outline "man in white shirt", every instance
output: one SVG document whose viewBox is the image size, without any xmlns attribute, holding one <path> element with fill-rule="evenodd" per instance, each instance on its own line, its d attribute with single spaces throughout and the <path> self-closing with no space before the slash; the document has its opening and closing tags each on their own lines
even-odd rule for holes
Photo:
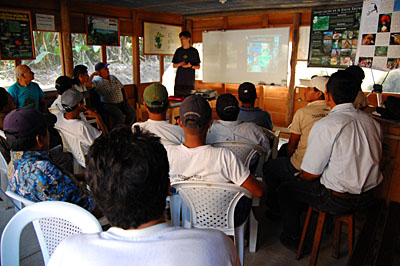
<svg viewBox="0 0 400 266">
<path fill-rule="evenodd" d="M 61 76 L 56 79 L 55 85 L 56 91 L 56 98 L 52 104 L 49 109 L 49 112 L 53 114 L 57 114 L 59 111 L 63 111 L 64 109 L 62 106 L 61 99 L 61 95 L 67 90 L 71 88 L 75 88 L 76 84 L 74 80 L 69 77 L 65 76 Z"/>
<path fill-rule="evenodd" d="M 240 141 L 252 143 L 262 146 L 269 151 L 270 149 L 269 141 L 263 132 L 255 123 L 249 122 L 238 121 L 237 118 L 240 110 L 238 100 L 231 94 L 223 94 L 218 97 L 216 105 L 216 110 L 218 115 L 221 120 L 218 120 L 213 123 L 209 133 L 208 133 L 206 142 L 210 144 L 220 141 Z"/>
<path fill-rule="evenodd" d="M 179 144 L 184 142 L 184 136 L 183 129 L 176 125 L 170 124 L 166 119 L 166 113 L 168 108 L 169 102 L 168 97 L 168 93 L 164 85 L 155 83 L 148 86 L 145 90 L 143 94 L 145 105 L 146 110 L 149 116 L 148 120 L 144 122 L 136 122 L 132 127 L 133 131 L 135 126 L 138 126 L 153 133 L 161 138 L 162 143 L 167 144 Z"/>
<path fill-rule="evenodd" d="M 281 236 L 281 243 L 287 247 L 296 248 L 300 234 L 299 216 L 304 204 L 308 204 L 321 210 L 339 213 L 348 213 L 368 205 L 371 200 L 372 190 L 383 180 L 379 167 L 382 151 L 382 133 L 379 123 L 365 113 L 354 108 L 353 102 L 360 88 L 360 84 L 352 75 L 345 71 L 340 70 L 331 76 L 327 84 L 326 102 L 331 108 L 331 112 L 324 118 L 316 122 L 310 132 L 306 151 L 301 166 L 299 178 L 294 177 L 281 185 L 278 189 L 283 223 L 283 232 Z"/>
<path fill-rule="evenodd" d="M 107 129 L 101 119 L 100 115 L 91 110 L 87 110 L 83 101 L 83 94 L 75 89 L 69 89 L 61 95 L 61 101 L 64 111 L 57 113 L 57 121 L 55 125 L 56 129 L 62 132 L 65 131 L 79 139 L 81 143 L 83 152 L 86 155 L 90 146 L 92 145 L 93 141 L 103 133 L 107 133 Z M 87 122 L 86 117 L 95 118 L 97 123 L 100 127 L 101 131 L 95 128 Z"/>
<path fill-rule="evenodd" d="M 257 180 L 251 175 L 249 170 L 243 164 L 229 149 L 212 147 L 211 145 L 205 145 L 207 132 L 212 123 L 211 115 L 212 111 L 207 101 L 199 95 L 192 95 L 184 99 L 180 107 L 180 117 L 177 123 L 183 128 L 185 136 L 185 143 L 178 145 L 166 145 L 170 166 L 170 176 L 171 182 L 190 180 L 195 181 L 205 181 L 226 183 L 231 182 L 248 190 L 256 196 L 262 196 L 265 187 L 264 183 Z M 240 225 L 247 216 L 250 210 L 251 202 L 245 202 L 247 198 L 243 197 L 243 201 L 238 203 L 239 207 L 243 205 L 243 211 L 235 211 L 235 224 Z"/>
<path fill-rule="evenodd" d="M 268 198 L 266 202 L 269 208 L 268 212 L 271 218 L 279 213 L 279 208 L 277 200 L 276 190 L 283 181 L 287 178 L 292 178 L 296 173 L 300 171 L 300 167 L 306 150 L 309 133 L 315 122 L 326 116 L 329 112 L 329 107 L 325 101 L 326 85 L 329 79 L 328 77 L 321 77 L 317 76 L 302 85 L 307 85 L 304 94 L 304 101 L 309 102 L 307 106 L 303 107 L 296 111 L 290 129 L 290 133 L 289 142 L 287 146 L 287 157 L 280 157 L 269 161 L 264 165 L 263 170 L 264 177 L 268 185 Z"/>
<path fill-rule="evenodd" d="M 96 140 L 89 151 L 87 163 L 88 172 L 87 181 L 98 205 L 112 226 L 108 231 L 92 234 L 79 234 L 68 238 L 59 245 L 49 261 L 49 266 L 76 265 L 94 265 L 98 266 L 121 265 L 202 265 L 206 266 L 221 265 L 241 265 L 232 241 L 224 233 L 215 230 L 199 229 L 184 229 L 177 227 L 170 227 L 166 224 L 164 211 L 166 198 L 169 193 L 169 166 L 166 152 L 158 137 L 148 132 L 142 132 L 138 127 L 133 134 L 130 128 L 124 127 L 113 130 L 110 134 Z M 98 165 L 104 165 L 99 169 Z"/>
</svg>

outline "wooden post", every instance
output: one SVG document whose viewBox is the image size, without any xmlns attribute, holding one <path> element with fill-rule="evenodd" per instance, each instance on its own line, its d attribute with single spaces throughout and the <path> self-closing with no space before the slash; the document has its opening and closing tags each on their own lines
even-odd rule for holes
<svg viewBox="0 0 400 266">
<path fill-rule="evenodd" d="M 140 65 L 139 44 L 139 39 L 141 26 L 141 22 L 138 17 L 137 11 L 132 9 L 133 27 L 132 46 L 132 50 L 133 76 L 134 84 L 136 84 L 138 89 L 138 98 L 139 102 L 140 102 L 142 98 L 142 93 L 141 95 L 139 86 L 140 82 Z"/>
<path fill-rule="evenodd" d="M 107 46 L 103 45 L 101 45 L 101 62 L 105 63 L 106 65 L 107 61 Z"/>
<path fill-rule="evenodd" d="M 292 27 L 292 51 L 290 63 L 291 69 L 290 81 L 288 91 L 286 105 L 286 114 L 285 123 L 287 127 L 290 123 L 292 119 L 294 110 L 294 98 L 295 76 L 295 70 L 297 62 L 298 47 L 299 41 L 299 27 L 301 18 L 301 14 L 299 13 L 294 14 L 294 15 Z"/>
<path fill-rule="evenodd" d="M 72 77 L 73 75 L 73 58 L 71 38 L 70 19 L 70 0 L 61 0 L 61 35 L 60 33 L 61 40 L 62 58 L 61 56 L 62 61 L 63 73 L 64 75 Z"/>
</svg>

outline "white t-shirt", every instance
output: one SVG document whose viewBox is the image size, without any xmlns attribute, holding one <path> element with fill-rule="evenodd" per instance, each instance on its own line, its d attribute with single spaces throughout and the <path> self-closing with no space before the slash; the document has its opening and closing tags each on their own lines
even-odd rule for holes
<svg viewBox="0 0 400 266">
<path fill-rule="evenodd" d="M 335 191 L 344 193 L 359 194 L 375 187 L 382 181 L 382 174 L 379 167 L 382 151 L 382 131 L 378 122 L 362 111 L 355 109 L 352 103 L 337 104 L 326 117 L 316 122 L 310 132 L 309 136 L 307 149 L 302 162 L 301 169 L 309 173 L 316 175 L 322 174 L 320 181 L 324 186 Z"/>
<path fill-rule="evenodd" d="M 85 155 L 87 154 L 89 148 L 92 144 L 94 140 L 103 133 L 89 124 L 85 118 L 81 114 L 81 119 L 71 119 L 69 120 L 64 117 L 65 112 L 60 112 L 56 114 L 57 117 L 57 121 L 55 125 L 55 128 L 62 131 L 65 131 L 75 136 L 80 140 L 82 145 L 82 149 Z"/>
<path fill-rule="evenodd" d="M 169 227 L 164 223 L 142 229 L 130 230 L 125 230 L 120 228 L 114 227 L 105 232 L 93 234 L 82 234 L 74 235 L 61 242 L 51 257 L 49 262 L 49 266 L 78 265 L 87 266 L 91 265 L 96 266 L 124 265 L 173 266 L 179 265 L 204 266 L 212 266 L 216 265 L 220 266 L 241 265 L 233 243 L 226 235 L 219 231 L 206 229 L 185 229 L 174 227 Z"/>
<path fill-rule="evenodd" d="M 193 181 L 204 181 L 225 183 L 232 182 L 240 186 L 249 177 L 250 172 L 236 156 L 230 150 L 223 148 L 218 148 L 207 145 L 194 148 L 188 148 L 182 144 L 180 145 L 166 145 L 165 147 L 167 151 L 170 168 L 170 178 L 171 182 L 184 181 L 190 180 Z"/>
<path fill-rule="evenodd" d="M 184 142 L 184 133 L 182 128 L 176 125 L 171 124 L 167 121 L 159 121 L 148 119 L 147 121 L 143 122 L 138 122 L 134 124 L 133 123 L 132 130 L 135 125 L 137 125 L 146 130 L 156 135 L 161 138 L 161 139 L 174 144 L 179 144 Z"/>
<path fill-rule="evenodd" d="M 50 113 L 55 114 L 56 114 L 60 111 L 64 111 L 64 109 L 61 102 L 61 96 L 59 95 L 54 101 L 50 107 L 51 108 L 48 108 Z"/>
<path fill-rule="evenodd" d="M 256 124 L 251 122 L 235 121 L 228 121 L 218 120 L 213 123 L 211 128 L 207 136 L 206 143 L 211 144 L 220 141 L 240 141 L 254 143 L 264 147 L 269 151 L 270 149 L 269 141 L 263 132 Z"/>
</svg>

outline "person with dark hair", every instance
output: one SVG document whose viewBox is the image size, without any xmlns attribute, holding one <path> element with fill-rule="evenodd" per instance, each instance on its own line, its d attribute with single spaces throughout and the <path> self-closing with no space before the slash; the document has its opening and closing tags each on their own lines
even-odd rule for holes
<svg viewBox="0 0 400 266">
<path fill-rule="evenodd" d="M 263 175 L 268 185 L 268 190 L 266 203 L 268 207 L 267 213 L 272 218 L 279 215 L 279 208 L 276 191 L 280 184 L 288 178 L 291 178 L 300 171 L 300 167 L 305 153 L 306 151 L 309 134 L 315 122 L 328 115 L 329 111 L 329 107 L 325 101 L 326 85 L 329 79 L 328 77 L 322 77 L 316 76 L 308 80 L 302 80 L 302 85 L 306 86 L 304 93 L 304 101 L 309 102 L 309 104 L 297 110 L 293 118 L 290 128 L 290 135 L 285 156 L 280 157 L 266 162 L 263 167 Z"/>
<path fill-rule="evenodd" d="M 173 62 L 173 67 L 177 69 L 175 81 L 174 92 L 174 96 L 185 96 L 189 95 L 194 88 L 195 82 L 195 69 L 200 69 L 200 58 L 197 49 L 191 46 L 191 35 L 189 31 L 184 31 L 179 34 L 180 41 L 182 46 L 175 51 L 172 62 Z"/>
<path fill-rule="evenodd" d="M 63 241 L 57 248 L 50 259 L 49 265 L 129 265 L 232 265 L 240 265 L 236 251 L 231 240 L 220 231 L 203 229 L 185 229 L 177 227 L 169 227 L 165 221 L 165 202 L 170 189 L 169 170 L 169 165 L 166 151 L 161 143 L 159 138 L 148 132 L 142 131 L 139 127 L 135 127 L 133 131 L 127 127 L 120 127 L 115 129 L 108 134 L 95 140 L 88 153 L 86 179 L 97 204 L 112 226 L 108 231 L 95 234 L 81 234 L 75 235 Z"/>
<path fill-rule="evenodd" d="M 31 81 L 34 79 L 34 73 L 28 66 L 24 65 L 18 65 L 16 69 L 17 82 L 10 86 L 8 90 L 9 93 L 13 98 L 17 108 L 21 108 L 27 106 L 32 107 L 44 113 L 46 112 L 45 94 L 44 93 L 37 83 Z"/>
<path fill-rule="evenodd" d="M 91 110 L 87 110 L 83 100 L 84 100 L 83 93 L 75 89 L 69 89 L 61 95 L 61 103 L 65 111 L 57 113 L 57 121 L 55 125 L 56 129 L 62 132 L 67 132 L 72 135 L 79 139 L 82 146 L 83 153 L 87 154 L 88 151 L 94 140 L 98 137 L 103 133 L 107 133 L 107 130 L 99 114 Z M 101 131 L 91 125 L 87 122 L 86 117 L 95 118 L 97 123 L 100 127 Z M 66 138 L 65 141 L 69 141 Z"/>
<path fill-rule="evenodd" d="M 346 71 L 353 75 L 353 76 L 359 83 L 360 90 L 359 91 L 356 98 L 353 103 L 354 107 L 358 109 L 364 110 L 368 105 L 368 99 L 366 95 L 362 92 L 361 85 L 365 77 L 364 71 L 361 67 L 354 65 L 352 65 L 345 69 L 345 71 Z"/>
<path fill-rule="evenodd" d="M 5 116 L 10 112 L 16 108 L 16 106 L 12 97 L 3 87 L 0 87 L 0 151 L 2 154 L 6 162 L 9 163 L 10 161 L 10 149 L 9 145 L 6 140 L 6 137 L 3 130 L 3 124 Z"/>
<path fill-rule="evenodd" d="M 77 65 L 74 67 L 73 76 L 76 84 L 74 88 L 81 92 L 86 92 L 87 90 L 86 86 L 87 87 L 91 87 L 92 85 L 92 81 L 95 76 L 98 75 L 98 71 L 93 72 L 89 77 L 88 72 L 88 68 L 84 65 Z"/>
<path fill-rule="evenodd" d="M 229 149 L 213 147 L 210 145 L 205 145 L 208 130 L 212 123 L 211 115 L 212 113 L 211 108 L 206 100 L 198 95 L 190 95 L 184 99 L 180 107 L 178 122 L 179 126 L 183 128 L 185 136 L 185 142 L 179 145 L 166 145 L 170 166 L 170 178 L 172 182 L 192 180 L 195 181 L 202 181 L 226 183 L 231 182 L 248 190 L 256 196 L 262 196 L 265 186 L 263 182 L 258 181 L 235 155 Z M 238 204 L 235 211 L 235 224 L 239 225 L 243 223 L 248 216 L 252 202 L 247 197 L 242 197 Z"/>
<path fill-rule="evenodd" d="M 278 189 L 283 225 L 283 232 L 280 237 L 283 245 L 290 248 L 297 249 L 300 235 L 300 228 L 299 217 L 305 203 L 322 211 L 338 213 L 349 213 L 366 206 L 371 202 L 373 190 L 383 179 L 379 166 L 382 153 L 382 131 L 380 125 L 369 115 L 354 108 L 353 102 L 360 88 L 360 83 L 349 73 L 340 69 L 329 78 L 325 99 L 331 110 L 328 115 L 315 123 L 309 135 L 306 152 L 302 161 L 300 174 L 289 179 L 282 183 Z"/>
<path fill-rule="evenodd" d="M 237 120 L 239 112 L 239 104 L 236 98 L 231 94 L 223 94 L 217 97 L 216 110 L 218 115 L 221 120 L 214 121 L 208 134 L 206 142 L 210 144 L 220 141 L 240 141 L 252 143 L 262 146 L 269 151 L 270 149 L 269 141 L 262 130 L 255 123 L 249 122 L 245 122 Z"/>
<path fill-rule="evenodd" d="M 131 126 L 135 122 L 136 118 L 136 112 L 135 108 L 131 107 L 126 98 L 123 92 L 123 84 L 115 76 L 110 74 L 108 67 L 110 65 L 100 62 L 95 65 L 96 75 L 98 75 L 92 82 L 92 87 L 101 97 L 102 104 L 102 108 L 105 112 L 111 116 L 112 120 L 112 128 L 119 124 L 124 123 L 124 114 L 125 116 L 125 125 Z"/>
<path fill-rule="evenodd" d="M 148 120 L 144 122 L 136 122 L 132 127 L 132 131 L 135 126 L 139 126 L 144 129 L 149 131 L 154 134 L 160 137 L 162 142 L 166 144 L 170 143 L 179 144 L 184 142 L 184 134 L 182 128 L 176 125 L 170 124 L 166 119 L 166 114 L 169 104 L 168 93 L 165 87 L 161 84 L 153 83 L 146 88 L 143 94 L 143 98 L 145 103 L 145 107 L 147 112 L 149 116 Z"/>
<path fill-rule="evenodd" d="M 263 110 L 258 107 L 255 107 L 255 102 L 257 98 L 256 90 L 255 85 L 249 82 L 245 82 L 240 85 L 238 89 L 239 99 L 241 101 L 241 105 L 239 106 L 240 110 L 237 120 L 248 122 L 253 122 L 262 127 L 272 130 L 273 126 L 271 115 L 267 111 Z"/>
<path fill-rule="evenodd" d="M 34 202 L 49 200 L 67 201 L 78 205 L 90 211 L 94 210 L 94 201 L 87 194 L 84 187 L 79 185 L 73 176 L 65 172 L 54 163 L 51 159 L 48 151 L 49 147 L 49 136 L 45 116 L 35 109 L 28 107 L 23 107 L 9 113 L 6 117 L 4 123 L 4 131 L 11 148 L 11 161 L 9 166 L 8 179 L 8 189 Z"/>
<path fill-rule="evenodd" d="M 61 103 L 61 98 L 60 96 L 67 90 L 75 87 L 77 85 L 76 84 L 75 80 L 71 79 L 70 77 L 64 76 L 60 76 L 56 79 L 55 86 L 56 90 L 57 94 L 56 93 L 56 98 L 52 104 L 49 109 L 49 112 L 53 114 L 57 114 L 59 111 L 63 111 L 64 109 Z"/>
</svg>

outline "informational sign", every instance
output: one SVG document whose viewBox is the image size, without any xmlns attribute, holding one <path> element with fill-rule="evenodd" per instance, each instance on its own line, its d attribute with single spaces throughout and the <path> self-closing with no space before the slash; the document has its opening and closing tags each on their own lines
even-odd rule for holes
<svg viewBox="0 0 400 266">
<path fill-rule="evenodd" d="M 311 27 L 309 53 L 308 58 L 308 67 L 322 67 L 345 68 L 354 63 L 356 57 L 356 53 L 359 35 L 360 18 L 362 9 L 360 5 L 353 7 L 339 8 L 319 10 L 312 10 L 311 20 L 312 19 Z"/>
<path fill-rule="evenodd" d="M 374 69 L 385 70 L 400 69 L 400 0 L 365 0 L 363 3 L 360 31 L 360 40 L 358 44 L 356 63 L 361 66 Z"/>
<path fill-rule="evenodd" d="M 181 46 L 180 43 L 179 34 L 182 30 L 181 26 L 177 26 L 155 23 L 144 22 L 144 54 L 167 55 L 173 55 L 176 49 Z"/>
<path fill-rule="evenodd" d="M 55 19 L 54 15 L 36 14 L 36 24 L 37 30 L 42 31 L 55 31 Z"/>
<path fill-rule="evenodd" d="M 31 16 L 29 11 L 5 10 L 0 10 L 0 59 L 4 60 L 27 59 L 34 59 L 35 57 L 33 37 L 32 33 Z"/>
<path fill-rule="evenodd" d="M 106 18 L 100 17 L 86 16 L 87 28 L 87 45 L 98 45 L 115 46 L 119 46 L 120 42 L 119 29 L 119 23 L 118 19 Z"/>
</svg>

